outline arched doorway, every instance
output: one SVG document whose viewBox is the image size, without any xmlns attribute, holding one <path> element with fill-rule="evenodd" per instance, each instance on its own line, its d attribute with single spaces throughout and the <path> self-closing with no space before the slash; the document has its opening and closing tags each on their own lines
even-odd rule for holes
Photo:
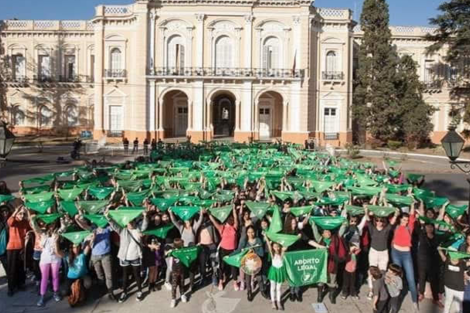
<svg viewBox="0 0 470 313">
<path fill-rule="evenodd" d="M 163 100 L 163 115 L 161 120 L 164 131 L 164 138 L 173 138 L 184 137 L 187 135 L 187 131 L 189 123 L 189 116 L 188 99 L 187 95 L 183 92 L 179 90 L 171 91 L 164 95 Z"/>
<path fill-rule="evenodd" d="M 235 105 L 235 97 L 228 93 L 224 93 L 218 95 L 213 98 L 212 105 L 212 122 L 214 137 L 234 137 L 235 121 L 236 112 Z"/>
<path fill-rule="evenodd" d="M 258 120 L 259 140 L 267 140 L 273 138 L 281 137 L 282 133 L 283 123 L 283 97 L 278 93 L 273 91 L 269 91 L 264 93 L 259 97 L 258 102 Z"/>
</svg>

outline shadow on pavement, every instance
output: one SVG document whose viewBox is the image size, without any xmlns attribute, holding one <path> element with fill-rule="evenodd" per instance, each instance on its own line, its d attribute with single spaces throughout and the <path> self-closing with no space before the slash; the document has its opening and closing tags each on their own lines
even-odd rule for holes
<svg viewBox="0 0 470 313">
<path fill-rule="evenodd" d="M 453 201 L 464 201 L 469 199 L 469 189 L 461 187 L 463 186 L 458 186 L 454 183 L 447 180 L 431 180 L 433 181 L 426 182 L 423 186 L 424 188 L 429 189 L 435 191 L 437 196 L 442 197 L 446 197 Z"/>
</svg>

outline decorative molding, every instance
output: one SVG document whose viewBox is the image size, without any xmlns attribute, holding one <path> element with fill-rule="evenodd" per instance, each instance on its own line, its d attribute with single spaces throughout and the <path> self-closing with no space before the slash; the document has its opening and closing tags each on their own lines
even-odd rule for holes
<svg viewBox="0 0 470 313">
<path fill-rule="evenodd" d="M 205 14 L 197 13 L 196 15 L 195 13 L 196 20 L 199 22 L 203 22 L 205 18 Z"/>
<path fill-rule="evenodd" d="M 294 26 L 295 25 L 299 25 L 300 23 L 300 16 L 298 15 L 293 15 L 295 16 L 292 16 Z"/>
<path fill-rule="evenodd" d="M 244 18 L 246 24 L 249 24 L 253 22 L 254 16 L 250 14 L 251 15 L 245 15 Z"/>
</svg>

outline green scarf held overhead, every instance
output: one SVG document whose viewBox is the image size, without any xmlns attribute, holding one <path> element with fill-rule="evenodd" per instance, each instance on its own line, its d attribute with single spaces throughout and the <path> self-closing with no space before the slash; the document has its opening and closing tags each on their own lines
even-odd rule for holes
<svg viewBox="0 0 470 313">
<path fill-rule="evenodd" d="M 118 186 L 123 189 L 127 192 L 135 192 L 139 190 L 143 186 L 143 182 L 139 180 L 135 181 L 135 180 L 126 181 L 121 180 L 119 181 L 118 182 Z"/>
<path fill-rule="evenodd" d="M 400 162 L 395 160 L 387 160 L 386 163 L 387 163 L 389 167 L 391 167 L 395 168 L 400 165 Z"/>
<path fill-rule="evenodd" d="M 311 181 L 312 186 L 314 187 L 315 191 L 319 193 L 323 193 L 324 191 L 328 190 L 334 186 L 335 184 L 334 182 L 316 181 Z"/>
<path fill-rule="evenodd" d="M 107 198 L 114 192 L 115 188 L 113 187 L 90 187 L 88 190 L 88 194 L 89 194 L 99 200 L 103 200 Z"/>
<path fill-rule="evenodd" d="M 297 217 L 308 214 L 313 210 L 313 206 L 305 206 L 301 207 L 291 207 L 290 209 L 290 213 Z"/>
<path fill-rule="evenodd" d="M 74 175 L 75 173 L 75 171 L 71 170 L 73 171 L 70 171 L 55 173 L 54 176 L 59 178 L 70 177 Z"/>
<path fill-rule="evenodd" d="M 373 187 L 366 186 L 362 187 L 349 187 L 348 190 L 350 190 L 352 194 L 352 195 L 359 196 L 365 196 L 372 197 L 379 194 L 382 190 L 382 188 L 380 187 Z"/>
<path fill-rule="evenodd" d="M 417 199 L 423 199 L 426 197 L 435 197 L 435 195 L 434 191 L 429 191 L 431 190 L 416 188 L 417 187 L 413 188 L 413 193 Z"/>
<path fill-rule="evenodd" d="M 200 207 L 192 206 L 174 206 L 170 208 L 173 213 L 174 213 L 184 221 L 188 221 L 192 218 L 198 213 L 200 212 Z"/>
<path fill-rule="evenodd" d="M 265 215 L 270 205 L 269 203 L 256 202 L 250 201 L 246 201 L 245 203 L 246 205 L 252 213 L 254 215 L 259 219 L 263 218 Z"/>
<path fill-rule="evenodd" d="M 55 202 L 54 198 L 49 200 L 40 202 L 25 202 L 25 206 L 29 209 L 33 210 L 41 214 L 45 214 L 47 210 L 53 206 L 54 206 Z"/>
<path fill-rule="evenodd" d="M 172 224 L 167 224 L 169 225 L 162 226 L 155 229 L 153 229 L 145 231 L 144 232 L 145 235 L 154 236 L 158 237 L 159 238 L 164 239 L 166 238 L 169 231 L 174 228 L 174 225 Z"/>
<path fill-rule="evenodd" d="M 140 216 L 143 212 L 143 210 L 133 210 L 135 209 L 128 210 L 123 209 L 119 210 L 115 210 L 109 211 L 109 215 L 119 226 L 123 228 L 125 227 L 131 222 Z"/>
<path fill-rule="evenodd" d="M 397 178 L 400 174 L 400 172 L 396 170 L 388 170 L 388 172 L 389 176 L 393 178 Z"/>
<path fill-rule="evenodd" d="M 321 197 L 319 193 L 309 191 L 305 190 L 306 191 L 300 191 L 300 193 L 303 197 L 305 200 L 310 201 L 308 200 L 319 199 Z"/>
<path fill-rule="evenodd" d="M 453 226 L 449 224 L 442 220 L 431 219 L 426 217 L 427 216 L 420 216 L 417 218 L 427 224 L 433 224 L 437 225 L 442 226 L 448 229 L 452 229 L 453 227 Z"/>
<path fill-rule="evenodd" d="M 283 228 L 283 223 L 281 218 L 280 209 L 277 207 L 275 207 L 273 211 L 273 213 L 271 221 L 268 232 L 273 233 L 279 233 Z"/>
<path fill-rule="evenodd" d="M 424 199 L 422 199 L 427 209 L 428 208 L 432 208 L 441 207 L 446 203 L 450 200 L 449 199 L 444 197 L 424 197 Z"/>
<path fill-rule="evenodd" d="M 126 197 L 129 202 L 133 205 L 135 206 L 140 205 L 146 200 L 149 194 L 149 192 L 147 191 L 143 191 L 139 192 L 133 192 L 127 193 Z"/>
<path fill-rule="evenodd" d="M 340 227 L 346 220 L 347 219 L 341 216 L 334 217 L 328 216 L 314 216 L 310 218 L 310 223 L 314 223 L 320 228 L 324 230 L 333 230 Z"/>
<path fill-rule="evenodd" d="M 387 201 L 395 205 L 402 206 L 410 206 L 413 202 L 414 201 L 412 197 L 407 196 L 403 196 L 392 194 L 386 194 L 385 196 Z"/>
<path fill-rule="evenodd" d="M 194 202 L 196 202 L 200 200 L 198 197 L 194 196 L 180 196 L 178 200 L 178 202 L 179 202 L 185 205 L 190 206 L 194 204 Z"/>
<path fill-rule="evenodd" d="M 197 259 L 198 255 L 199 252 L 201 248 L 198 246 L 194 246 L 192 247 L 186 247 L 178 249 L 172 251 L 170 255 L 177 258 L 178 259 L 182 262 L 182 264 L 189 268 L 191 264 L 192 263 Z"/>
<path fill-rule="evenodd" d="M 79 231 L 75 232 L 63 233 L 61 236 L 65 238 L 71 242 L 75 245 L 78 245 L 82 243 L 86 238 L 92 234 L 92 232 L 88 231 Z"/>
<path fill-rule="evenodd" d="M 159 210 L 164 212 L 166 211 L 178 201 L 178 197 L 173 197 L 169 198 L 153 198 L 150 200 L 152 204 L 156 206 Z"/>
<path fill-rule="evenodd" d="M 41 202 L 50 200 L 54 196 L 54 192 L 43 192 L 36 194 L 32 194 L 24 195 L 25 200 L 29 202 Z"/>
<path fill-rule="evenodd" d="M 406 184 L 387 184 L 383 186 L 386 188 L 387 188 L 387 193 L 398 193 L 407 191 L 411 186 L 412 185 Z"/>
<path fill-rule="evenodd" d="M 302 199 L 304 197 L 297 191 L 283 191 L 285 192 L 279 191 L 271 191 L 271 194 L 275 196 L 277 198 L 282 201 L 286 201 L 287 199 L 298 200 Z"/>
<path fill-rule="evenodd" d="M 51 187 L 48 185 L 42 185 L 44 186 L 39 186 L 23 188 L 21 189 L 21 193 L 30 195 L 31 194 L 35 194 L 50 191 Z"/>
<path fill-rule="evenodd" d="M 77 213 L 78 215 L 78 210 L 76 207 L 76 203 L 73 201 L 60 201 L 59 203 L 59 207 L 68 214 L 72 217 L 74 217 Z"/>
<path fill-rule="evenodd" d="M 199 198 L 204 200 L 207 199 L 208 199 L 214 195 L 214 193 L 201 189 L 202 190 L 199 190 L 198 194 Z"/>
<path fill-rule="evenodd" d="M 346 204 L 345 208 L 350 216 L 356 216 L 363 215 L 365 212 L 364 208 L 359 206 L 347 205 Z"/>
<path fill-rule="evenodd" d="M 224 257 L 223 260 L 226 263 L 231 266 L 235 267 L 240 268 L 242 259 L 249 251 L 249 249 L 243 249 L 243 250 L 239 252 L 235 252 L 231 254 Z"/>
<path fill-rule="evenodd" d="M 269 232 L 266 232 L 267 237 L 272 241 L 277 243 L 284 247 L 288 247 L 292 245 L 298 240 L 299 240 L 299 236 L 295 235 L 284 234 L 278 233 L 274 233 L 267 231 Z"/>
<path fill-rule="evenodd" d="M 54 213 L 52 214 L 43 214 L 37 215 L 37 218 L 41 219 L 46 225 L 53 223 L 63 215 L 58 213 Z"/>
<path fill-rule="evenodd" d="M 41 184 L 45 184 L 55 179 L 55 178 L 54 174 L 50 174 L 45 176 L 28 179 L 22 181 L 23 184 L 34 183 Z"/>
<path fill-rule="evenodd" d="M 1 195 L 0 193 L 0 204 L 11 201 L 15 199 L 15 197 L 11 195 Z"/>
<path fill-rule="evenodd" d="M 231 202 L 233 200 L 234 196 L 234 194 L 225 194 L 217 193 L 215 194 L 214 194 L 213 198 L 218 202 L 224 203 L 225 202 Z"/>
<path fill-rule="evenodd" d="M 424 178 L 424 175 L 420 174 L 418 174 L 408 173 L 406 176 L 409 181 L 416 183 L 420 181 Z"/>
<path fill-rule="evenodd" d="M 74 188 L 72 189 L 61 189 L 57 191 L 59 198 L 65 201 L 71 201 L 76 200 L 79 196 L 84 190 L 85 189 L 79 188 Z"/>
<path fill-rule="evenodd" d="M 373 213 L 374 213 L 375 216 L 380 217 L 387 217 L 395 213 L 397 209 L 393 207 L 376 206 L 372 205 L 367 205 L 368 210 Z"/>
<path fill-rule="evenodd" d="M 470 254 L 468 253 L 461 252 L 457 251 L 454 251 L 448 250 L 449 258 L 455 260 L 466 259 L 470 258 Z"/>
<path fill-rule="evenodd" d="M 445 211 L 451 218 L 456 219 L 463 215 L 467 210 L 468 209 L 468 205 L 457 206 L 455 205 L 448 205 L 445 210 Z"/>
<path fill-rule="evenodd" d="M 356 174 L 356 180 L 359 186 L 374 186 L 378 185 L 378 183 L 372 179 L 365 175 Z"/>
<path fill-rule="evenodd" d="M 319 206 L 329 205 L 334 206 L 340 206 L 344 204 L 345 202 L 349 201 L 349 197 L 341 196 L 343 197 L 339 196 L 335 198 L 333 198 L 326 197 L 319 199 L 319 200 L 316 204 Z"/>
<path fill-rule="evenodd" d="M 95 200 L 91 201 L 78 201 L 78 206 L 79 208 L 84 210 L 88 213 L 91 214 L 95 214 L 99 213 L 108 205 L 109 201 L 107 200 Z"/>
<path fill-rule="evenodd" d="M 92 223 L 101 228 L 105 228 L 108 224 L 108 221 L 105 216 L 97 214 L 85 214 L 84 217 L 90 221 Z"/>
<path fill-rule="evenodd" d="M 225 222 L 232 212 L 233 211 L 233 207 L 232 205 L 229 205 L 225 206 L 217 208 L 213 208 L 209 209 L 209 213 L 213 216 L 221 223 L 225 223 Z"/>
<path fill-rule="evenodd" d="M 211 200 L 209 199 L 205 200 L 201 200 L 197 199 L 199 200 L 193 201 L 193 205 L 198 206 L 202 208 L 209 208 L 217 202 L 216 200 Z"/>
</svg>

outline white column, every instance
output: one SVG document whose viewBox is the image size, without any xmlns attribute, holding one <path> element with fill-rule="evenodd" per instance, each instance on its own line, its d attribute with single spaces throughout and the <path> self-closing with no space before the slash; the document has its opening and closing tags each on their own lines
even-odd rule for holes
<svg viewBox="0 0 470 313">
<path fill-rule="evenodd" d="M 203 68 L 204 66 L 204 21 L 205 15 L 203 14 L 196 14 L 197 23 L 196 38 L 196 68 Z"/>
<path fill-rule="evenodd" d="M 288 127 L 287 123 L 288 119 L 288 101 L 284 100 L 283 102 L 282 113 L 282 131 L 288 131 Z"/>
<path fill-rule="evenodd" d="M 149 115 L 148 121 L 149 119 L 149 129 L 150 133 L 155 131 L 155 126 L 156 118 L 155 120 L 156 111 L 155 113 L 156 105 L 156 84 L 155 80 L 149 80 L 149 107 L 148 111 Z"/>
<path fill-rule="evenodd" d="M 251 15 L 245 15 L 245 19 L 244 38 L 244 68 L 249 69 L 251 69 L 252 65 L 252 26 L 253 16 Z"/>
<path fill-rule="evenodd" d="M 164 98 L 163 98 L 159 101 L 158 102 L 158 129 L 156 129 L 160 132 L 163 132 L 164 128 L 163 127 L 163 107 L 165 103 L 164 102 Z"/>
<path fill-rule="evenodd" d="M 240 116 L 242 116 L 241 123 L 241 132 L 252 132 L 252 120 L 253 100 L 252 81 L 245 81 L 243 84 L 242 99 L 240 107 Z"/>
<path fill-rule="evenodd" d="M 301 127 L 303 120 L 305 120 L 308 118 L 300 115 L 301 111 L 300 99 L 301 99 L 300 95 L 301 91 L 301 82 L 291 82 L 291 96 L 289 104 L 289 112 L 288 110 L 289 118 L 289 131 L 293 132 L 297 132 L 301 131 Z"/>
<path fill-rule="evenodd" d="M 193 99 L 193 112 L 192 116 L 193 120 L 193 131 L 204 131 L 203 126 L 205 106 L 204 91 L 204 85 L 202 80 L 196 82 L 195 80 L 193 90 L 194 94 Z"/>
<path fill-rule="evenodd" d="M 150 26 L 150 43 L 149 64 L 149 70 L 150 75 L 154 75 L 155 65 L 155 39 L 156 25 L 155 21 L 156 17 L 156 13 L 157 12 L 153 11 L 150 14 L 150 20 L 149 18 Z"/>
<path fill-rule="evenodd" d="M 297 69 L 301 69 L 302 64 L 301 63 L 301 53 L 302 47 L 301 43 L 302 33 L 302 29 L 300 23 L 300 16 L 296 15 L 298 16 L 293 16 L 293 33 L 292 31 L 293 39 L 293 57 L 295 57 L 296 70 Z"/>
</svg>

